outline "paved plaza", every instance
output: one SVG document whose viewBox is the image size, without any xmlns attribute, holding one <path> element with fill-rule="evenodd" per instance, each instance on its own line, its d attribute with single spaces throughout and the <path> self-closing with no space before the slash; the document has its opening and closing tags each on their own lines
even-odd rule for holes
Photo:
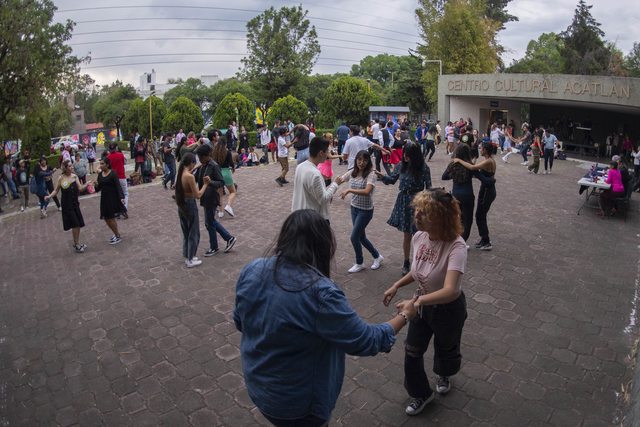
<svg viewBox="0 0 640 427">
<path fill-rule="evenodd" d="M 277 187 L 278 164 L 239 169 L 235 175 L 239 188 L 235 218 L 224 217 L 221 221 L 239 241 L 231 252 L 206 259 L 199 268 L 186 269 L 181 256 L 181 233 L 172 194 L 157 183 L 130 188 L 130 219 L 119 223 L 124 241 L 115 247 L 108 244 L 111 234 L 99 217 L 98 196 L 80 200 L 86 224 L 80 237 L 89 247 L 83 255 L 72 252 L 70 233 L 63 233 L 60 214 L 51 208 L 48 219 L 40 220 L 37 208 L 0 217 L 1 260 L 0 289 L 0 425 L 92 425 L 246 426 L 267 424 L 248 397 L 243 381 L 239 348 L 241 336 L 232 323 L 236 277 L 244 264 L 265 253 L 290 210 L 292 185 Z M 591 209 L 575 214 L 582 201 L 576 182 L 584 173 L 579 162 L 557 160 L 552 175 L 529 175 L 514 155 L 510 164 L 497 164 L 497 199 L 488 216 L 494 250 L 488 253 L 471 249 L 462 285 L 468 301 L 468 316 L 462 339 L 463 366 L 447 396 L 439 396 L 415 419 L 403 414 L 408 399 L 403 387 L 404 329 L 391 353 L 369 358 L 348 357 L 344 384 L 330 426 L 542 426 L 597 426 L 623 423 L 625 390 L 633 376 L 631 356 L 638 331 L 634 315 L 638 298 L 640 199 L 635 193 L 626 223 L 620 216 L 601 220 Z M 348 201 L 335 197 L 331 207 L 332 223 L 338 244 L 332 277 L 343 289 L 356 311 L 369 322 L 388 321 L 395 310 L 382 306 L 382 293 L 399 277 L 402 262 L 401 233 L 386 225 L 398 188 L 379 184 L 375 192 L 375 215 L 366 233 L 386 259 L 381 270 L 346 274 L 355 257 L 349 239 L 351 228 Z M 434 185 L 451 186 L 439 180 L 448 161 L 441 146 L 430 164 Z M 200 258 L 209 245 L 201 214 Z M 398 294 L 409 297 L 411 285 Z M 477 240 L 475 223 L 470 242 Z M 336 172 L 344 172 L 346 167 L 335 165 Z M 431 367 L 431 349 L 425 363 Z"/>
</svg>

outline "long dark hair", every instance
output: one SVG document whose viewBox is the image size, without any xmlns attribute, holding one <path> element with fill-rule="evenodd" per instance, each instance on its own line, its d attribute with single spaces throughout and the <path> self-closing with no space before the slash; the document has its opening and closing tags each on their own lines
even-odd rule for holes
<svg viewBox="0 0 640 427">
<path fill-rule="evenodd" d="M 185 194 L 184 189 L 182 183 L 182 178 L 185 168 L 195 163 L 195 155 L 192 153 L 185 153 L 180 162 L 177 174 L 176 182 L 175 187 L 175 200 L 180 212 L 184 214 L 186 213 L 185 206 Z"/>
<path fill-rule="evenodd" d="M 222 167 L 226 160 L 228 151 L 225 141 L 221 138 L 215 145 L 213 149 L 212 157 L 215 162 Z"/>
<path fill-rule="evenodd" d="M 448 166 L 449 172 L 451 177 L 455 184 L 461 184 L 468 183 L 471 178 L 471 172 L 467 168 L 460 164 L 451 162 Z M 460 159 L 468 163 L 472 163 L 471 158 L 471 150 L 467 144 L 459 144 L 454 151 L 453 157 Z"/>
<path fill-rule="evenodd" d="M 175 150 L 176 159 L 179 161 L 181 161 L 181 155 L 180 153 L 181 149 L 186 142 L 187 141 L 187 137 L 185 136 L 183 136 L 179 142 Z"/>
<path fill-rule="evenodd" d="M 363 180 L 367 180 L 366 179 L 371 171 L 373 166 L 370 153 L 366 150 L 360 150 L 356 155 L 354 166 L 351 176 L 355 179 L 361 172 Z M 356 161 L 360 158 L 366 159 L 367 163 L 364 169 L 360 170 Z"/>
<path fill-rule="evenodd" d="M 425 165 L 425 161 L 420 148 L 415 142 L 408 142 L 404 145 L 400 173 L 413 175 L 416 180 L 421 180 L 421 179 Z"/>
<path fill-rule="evenodd" d="M 334 235 L 328 222 L 316 211 L 309 209 L 293 211 L 285 220 L 279 233 L 273 253 L 277 258 L 275 272 L 279 271 L 278 264 L 285 261 L 304 267 L 309 266 L 313 267 L 326 277 L 330 278 L 330 266 L 336 250 L 336 243 Z"/>
</svg>

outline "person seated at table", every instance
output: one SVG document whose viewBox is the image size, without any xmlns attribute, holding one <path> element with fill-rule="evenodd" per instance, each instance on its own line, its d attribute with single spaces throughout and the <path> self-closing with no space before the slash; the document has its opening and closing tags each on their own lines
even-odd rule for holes
<svg viewBox="0 0 640 427">
<path fill-rule="evenodd" d="M 616 211 L 614 201 L 615 198 L 623 197 L 625 193 L 621 174 L 618 168 L 618 162 L 613 161 L 608 165 L 610 166 L 607 178 L 605 182 L 611 185 L 610 189 L 602 191 L 599 198 L 600 213 L 597 213 L 601 216 L 605 216 L 608 210 L 612 216 Z"/>
</svg>

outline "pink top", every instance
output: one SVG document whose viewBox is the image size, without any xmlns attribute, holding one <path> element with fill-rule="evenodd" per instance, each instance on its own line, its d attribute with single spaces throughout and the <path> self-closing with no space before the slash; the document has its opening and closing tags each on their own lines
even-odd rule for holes
<svg viewBox="0 0 640 427">
<path fill-rule="evenodd" d="M 607 180 L 605 181 L 607 184 L 611 184 L 611 191 L 616 193 L 620 192 L 624 192 L 624 188 L 620 171 L 616 169 L 609 169 L 608 174 Z"/>
<path fill-rule="evenodd" d="M 412 277 L 418 282 L 418 288 L 416 294 L 421 295 L 434 292 L 443 288 L 447 271 L 451 270 L 458 271 L 464 274 L 466 265 L 467 255 L 466 243 L 463 238 L 459 236 L 454 241 L 448 242 L 436 240 L 430 240 L 427 232 L 417 231 L 412 240 L 412 244 L 414 255 L 411 270 Z"/>
<path fill-rule="evenodd" d="M 319 170 L 324 177 L 329 177 L 329 178 L 333 177 L 332 164 L 332 159 L 328 159 L 321 163 L 317 166 Z"/>
</svg>

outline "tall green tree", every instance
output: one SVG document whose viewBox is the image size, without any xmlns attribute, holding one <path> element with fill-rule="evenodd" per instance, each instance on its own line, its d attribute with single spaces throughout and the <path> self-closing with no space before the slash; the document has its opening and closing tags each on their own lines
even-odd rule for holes
<svg viewBox="0 0 640 427">
<path fill-rule="evenodd" d="M 495 72 L 500 63 L 497 39 L 498 23 L 484 16 L 484 2 L 476 0 L 448 0 L 440 13 L 430 0 L 419 0 L 419 6 L 416 11 L 423 42 L 418 45 L 417 51 L 421 58 L 433 60 L 442 60 L 444 74 L 467 74 Z M 427 101 L 434 106 L 437 102 L 437 86 L 438 68 L 437 64 L 427 64 L 422 77 Z"/>
<path fill-rule="evenodd" d="M 200 79 L 194 78 L 189 78 L 185 81 L 177 84 L 179 85 L 169 90 L 164 94 L 163 99 L 167 107 L 170 107 L 174 102 L 174 101 L 180 97 L 185 97 L 192 101 L 199 109 L 203 102 L 208 99 L 208 88 L 204 85 Z"/>
<path fill-rule="evenodd" d="M 278 119 L 282 121 L 287 119 L 291 119 L 293 123 L 304 123 L 308 117 L 309 111 L 305 103 L 291 95 L 286 95 L 288 96 L 276 100 L 268 111 L 267 118 L 268 123 L 274 123 Z"/>
<path fill-rule="evenodd" d="M 241 76 L 252 83 L 257 96 L 256 100 L 265 112 L 272 105 L 275 100 L 288 94 L 296 92 L 296 88 L 310 72 L 318 57 L 320 49 L 316 31 L 307 18 L 307 11 L 300 6 L 294 7 L 283 7 L 277 10 L 272 7 L 247 22 L 247 46 L 248 56 L 242 59 L 243 66 Z"/>
<path fill-rule="evenodd" d="M 320 106 L 323 95 L 333 81 L 345 74 L 337 73 L 332 75 L 326 74 L 318 74 L 306 76 L 303 84 L 298 86 L 298 90 L 295 95 L 298 98 L 308 107 L 309 113 L 312 119 L 316 117 L 320 111 Z"/>
<path fill-rule="evenodd" d="M 24 114 L 31 108 L 38 108 L 43 97 L 50 99 L 62 93 L 69 93 L 77 86 L 79 79 L 79 66 L 84 59 L 72 55 L 72 48 L 65 43 L 71 38 L 74 24 L 70 19 L 63 23 L 52 23 L 56 8 L 52 0 L 3 0 L 0 5 L 0 126 L 11 113 Z"/>
<path fill-rule="evenodd" d="M 321 105 L 321 116 L 319 122 L 324 127 L 332 127 L 338 122 L 344 121 L 349 124 L 365 125 L 368 121 L 369 113 L 369 107 L 380 103 L 380 98 L 369 87 L 366 81 L 348 76 L 337 78 L 325 92 Z"/>
<path fill-rule="evenodd" d="M 23 125 L 23 129 L 21 133 L 22 144 L 22 148 L 30 151 L 32 158 L 37 158 L 42 155 L 46 155 L 50 154 L 51 139 L 51 132 L 50 128 L 51 122 L 51 107 L 46 100 L 41 97 L 36 103 L 31 104 L 27 114 L 24 116 Z"/>
<path fill-rule="evenodd" d="M 255 106 L 250 100 L 240 93 L 226 95 L 219 104 L 213 117 L 213 125 L 218 128 L 227 128 L 227 127 L 231 121 L 236 121 L 238 126 L 244 126 L 248 129 L 254 129 L 253 125 L 255 118 Z"/>
<path fill-rule="evenodd" d="M 563 55 L 564 43 L 563 39 L 554 33 L 544 33 L 536 40 L 531 40 L 528 44 L 524 57 L 518 60 L 514 60 L 506 71 L 510 73 L 530 73 L 553 74 L 564 73 L 566 66 L 566 61 Z"/>
<path fill-rule="evenodd" d="M 50 123 L 49 130 L 50 137 L 55 137 L 63 135 L 68 135 L 73 123 L 71 113 L 67 105 L 64 101 L 58 101 L 50 105 L 49 108 Z"/>
<path fill-rule="evenodd" d="M 562 54 L 566 60 L 565 74 L 576 74 L 597 75 L 608 74 L 611 56 L 611 52 L 607 47 L 603 39 L 604 33 L 600 28 L 600 25 L 591 14 L 592 5 L 587 5 L 584 0 L 580 0 L 574 12 L 574 17 L 572 22 L 565 31 L 561 33 L 564 43 Z"/>
<path fill-rule="evenodd" d="M 129 109 L 130 105 L 133 100 L 140 99 L 140 98 L 131 84 L 124 85 L 121 81 L 116 81 L 111 85 L 107 85 L 102 88 L 99 99 L 95 102 L 94 107 L 95 118 L 108 127 L 113 126 L 120 132 L 121 125 L 126 113 Z"/>
<path fill-rule="evenodd" d="M 176 132 L 180 129 L 184 129 L 186 131 L 193 131 L 197 132 L 201 131 L 204 125 L 204 121 L 202 116 L 201 109 L 193 101 L 186 97 L 178 97 L 170 106 L 164 118 L 163 125 L 163 129 L 170 132 Z"/>
<path fill-rule="evenodd" d="M 224 79 L 217 82 L 208 88 L 207 93 L 207 100 L 211 103 L 211 107 L 206 112 L 208 116 L 213 116 L 218 105 L 225 96 L 235 93 L 240 93 L 250 100 L 255 102 L 255 95 L 253 87 L 247 82 L 240 80 L 237 78 L 227 78 L 229 79 Z"/>
<path fill-rule="evenodd" d="M 635 77 L 640 77 L 640 42 L 634 42 L 633 47 L 629 53 L 629 54 L 625 56 L 625 68 L 629 71 L 630 76 Z"/>
<path fill-rule="evenodd" d="M 121 124 L 122 135 L 125 140 L 131 135 L 134 130 L 140 130 L 143 115 L 148 115 L 148 106 L 141 98 L 137 98 L 130 102 L 128 108 L 123 114 Z"/>
</svg>

